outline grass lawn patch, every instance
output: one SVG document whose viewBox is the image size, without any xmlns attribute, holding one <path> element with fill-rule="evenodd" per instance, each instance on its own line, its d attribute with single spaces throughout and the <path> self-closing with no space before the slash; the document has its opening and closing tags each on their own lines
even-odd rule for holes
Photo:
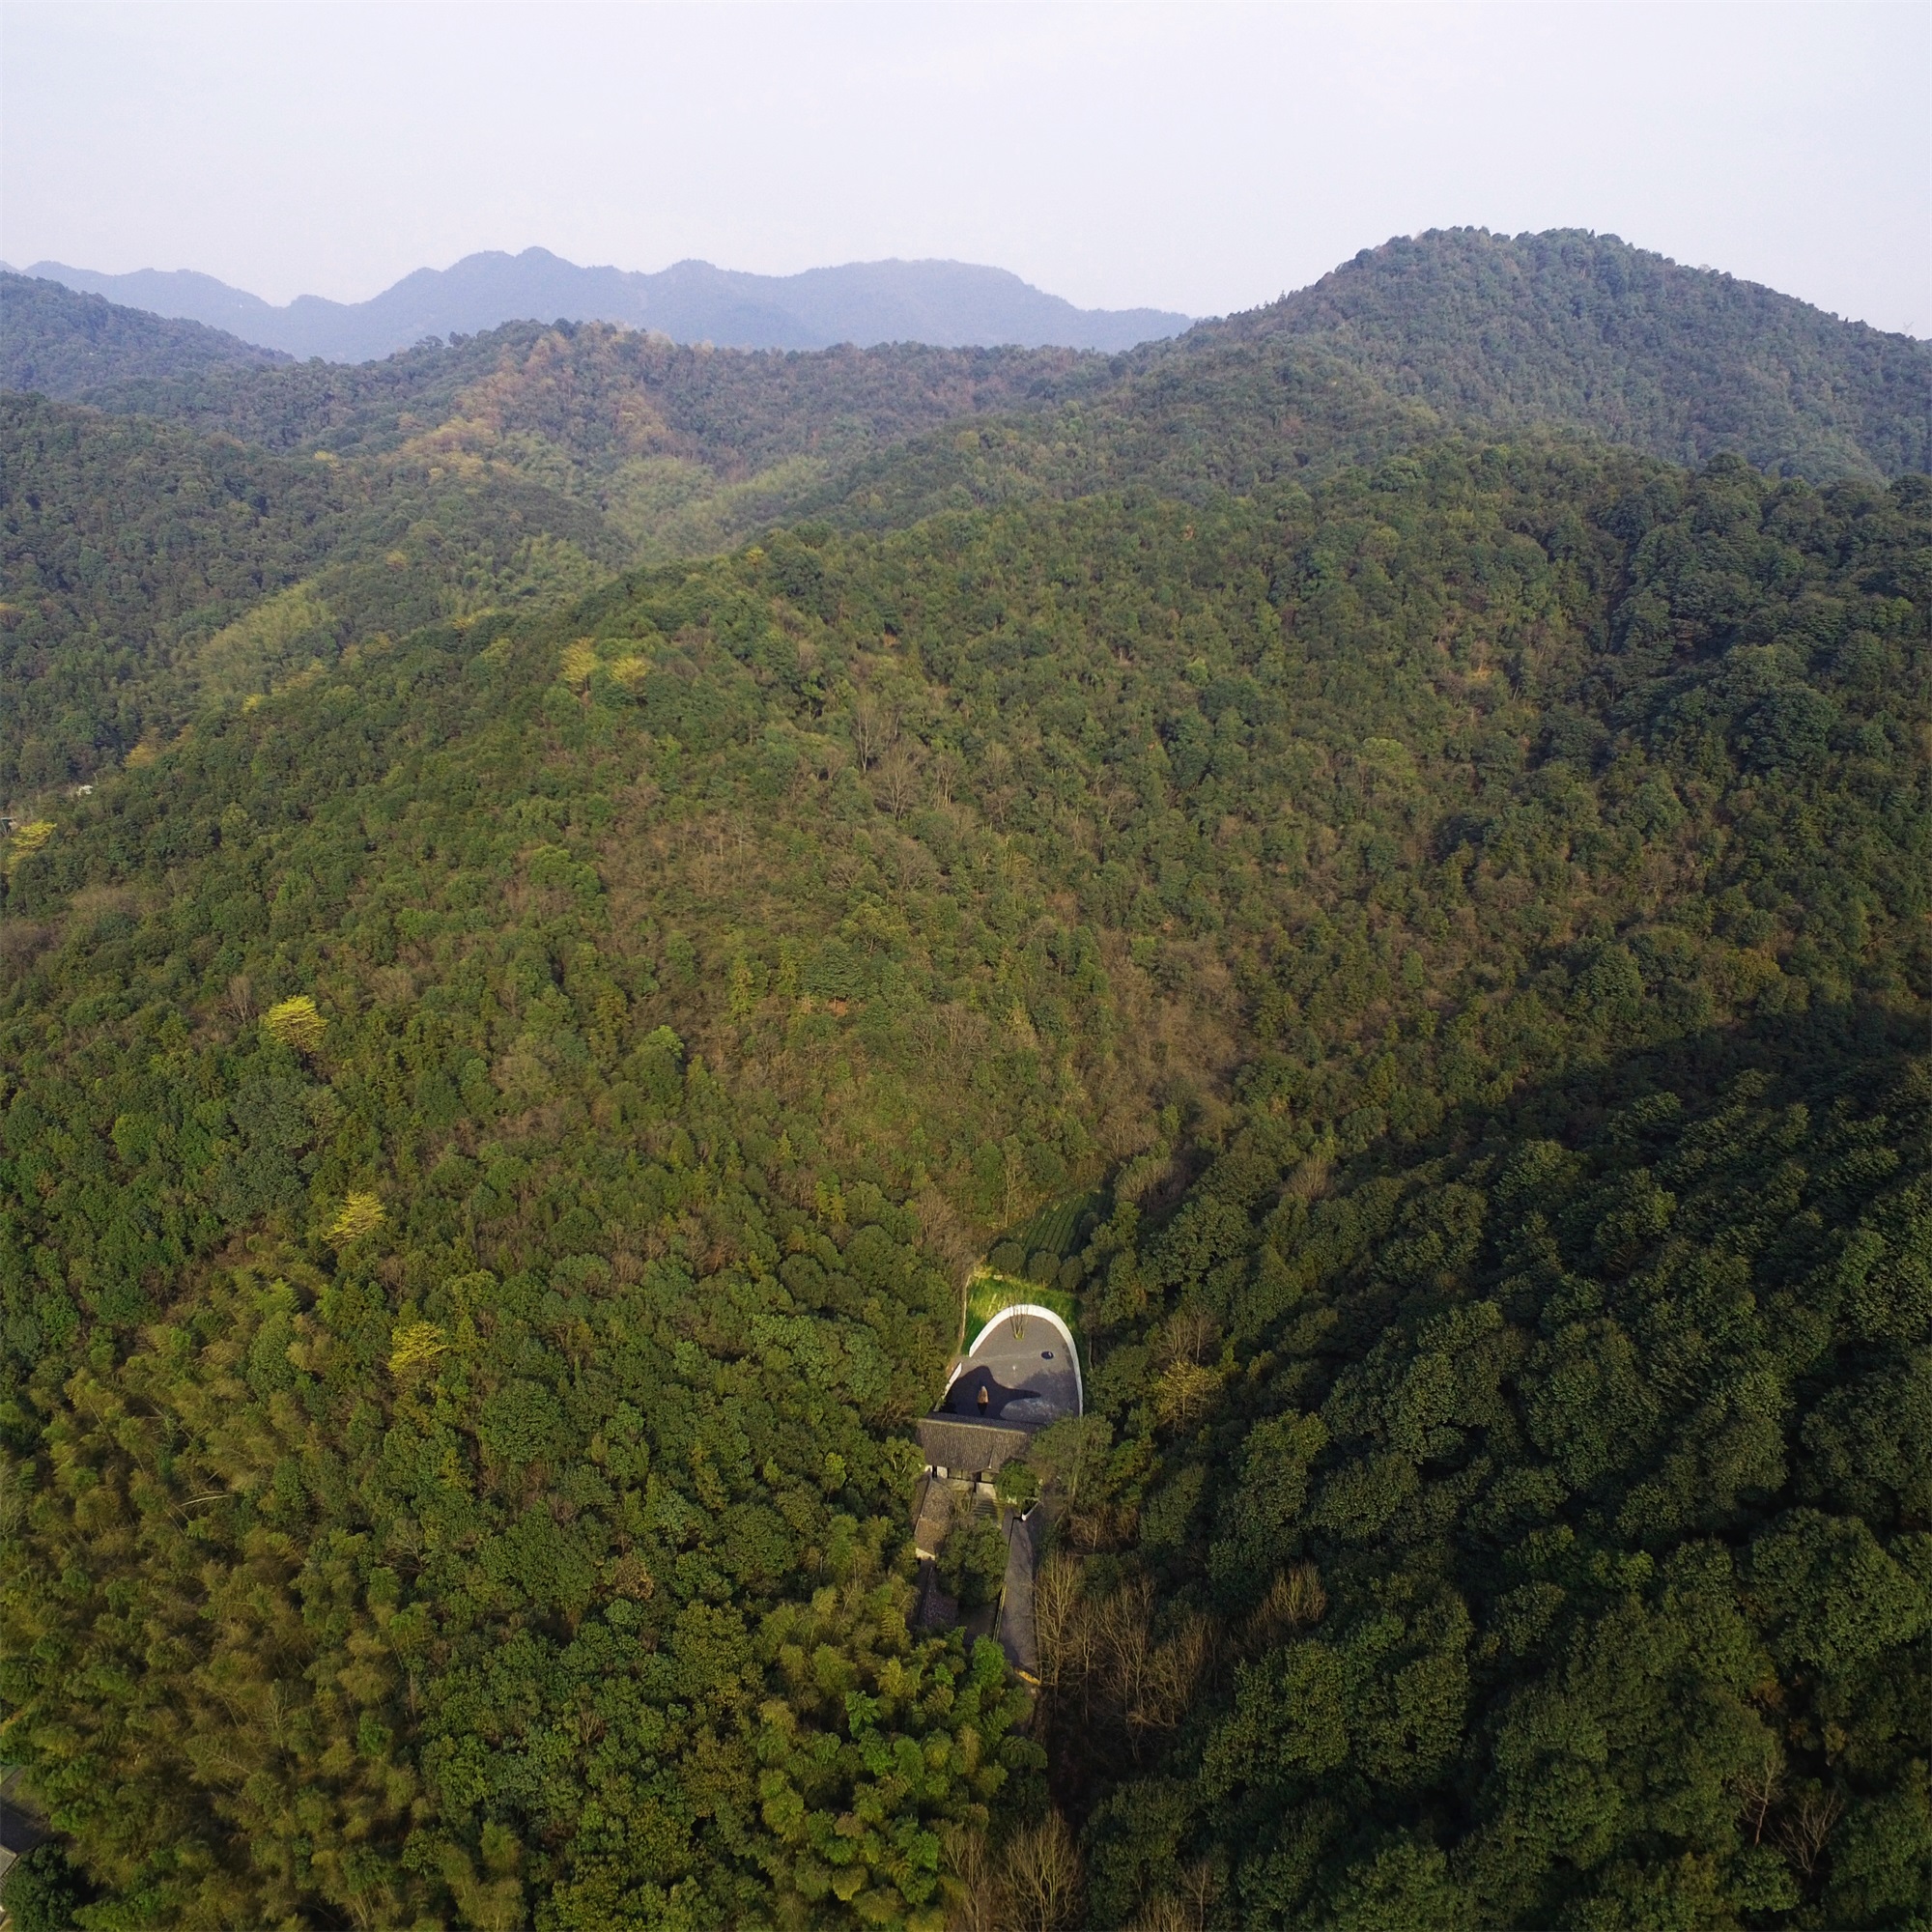
<svg viewBox="0 0 1932 1932">
<path fill-rule="evenodd" d="M 982 1265 L 973 1275 L 968 1285 L 966 1332 L 963 1347 L 970 1348 L 985 1325 L 1005 1307 L 1022 1302 L 1049 1309 L 1065 1321 L 1085 1354 L 1077 1313 L 1077 1299 L 1073 1294 Z"/>
</svg>

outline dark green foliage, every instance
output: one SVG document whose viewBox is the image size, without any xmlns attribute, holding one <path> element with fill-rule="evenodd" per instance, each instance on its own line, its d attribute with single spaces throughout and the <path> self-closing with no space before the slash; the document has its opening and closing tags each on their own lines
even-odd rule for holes
<svg viewBox="0 0 1932 1932">
<path fill-rule="evenodd" d="M 1066 352 L 945 351 L 909 347 L 807 355 L 718 355 L 603 326 L 563 330 L 518 324 L 451 347 L 427 347 L 361 367 L 213 368 L 87 388 L 86 401 L 110 414 L 0 397 L 0 799 L 91 779 L 142 740 L 171 736 L 211 698 L 261 695 L 365 641 L 486 610 L 528 610 L 570 600 L 624 561 L 710 548 L 820 488 L 830 466 L 959 413 L 1018 402 L 1084 363 Z M 154 320 L 61 291 L 62 298 L 134 326 Z"/>
<path fill-rule="evenodd" d="M 290 358 L 197 323 L 169 319 L 111 304 L 99 297 L 78 293 L 51 281 L 0 271 L 0 389 L 33 391 L 56 400 L 71 398 L 102 384 L 204 378 L 215 369 L 285 365 Z"/>
<path fill-rule="evenodd" d="M 937 1571 L 941 1587 L 967 1611 L 996 1601 L 1007 1565 L 1007 1545 L 998 1515 L 981 1504 L 967 1511 L 955 1512 L 937 1555 Z"/>
<path fill-rule="evenodd" d="M 551 335 L 391 468 L 316 465 L 319 514 L 364 517 L 384 476 L 423 483 L 394 564 L 362 536 L 302 581 L 357 628 L 260 703 L 226 701 L 9 848 L 0 913 L 1 1696 L 52 1820 L 103 1894 L 97 1924 L 939 1925 L 992 1811 L 1038 1789 L 999 1653 L 909 1634 L 911 1419 L 936 1395 L 978 1254 L 1080 1293 L 1091 1414 L 1035 1446 L 1066 1510 L 1040 1599 L 1078 1639 L 1041 1653 L 1053 1796 L 1083 1832 L 1096 1925 L 1208 1900 L 1211 1924 L 1909 1924 L 1932 1845 L 1927 1270 L 1932 496 L 1922 478 L 1810 486 L 1719 457 L 1697 473 L 1568 440 L 1472 441 L 1355 377 L 1317 406 L 1334 358 L 1224 342 L 1190 364 L 1124 371 L 1113 403 L 930 435 L 865 470 L 880 489 L 728 556 L 637 571 L 567 605 L 515 561 L 467 604 L 446 558 L 528 497 L 598 519 L 602 455 L 544 485 L 515 412 L 562 410 L 605 363 Z M 992 1518 L 959 1527 L 954 1581 L 997 1580 Z M 315 1002 L 306 1033 L 262 1016 L 296 995 Z M 907 504 L 993 501 L 892 529 Z"/>
<path fill-rule="evenodd" d="M 995 1485 L 998 1500 L 1009 1508 L 1024 1512 L 1038 1498 L 1040 1487 L 1037 1475 L 1024 1461 L 1012 1460 L 1003 1464 L 996 1476 Z"/>
<path fill-rule="evenodd" d="M 343 458 L 392 453 L 422 429 L 439 425 L 458 411 L 463 392 L 506 365 L 517 365 L 550 331 L 537 323 L 518 323 L 448 345 L 433 340 L 374 362 L 347 365 L 315 359 L 293 363 L 284 358 L 273 371 L 206 368 L 166 374 L 127 371 L 96 384 L 73 398 L 112 414 L 138 414 L 283 452 L 325 450 Z"/>
<path fill-rule="evenodd" d="M 0 397 L 0 439 L 7 451 L 0 495 L 0 787 L 33 789 L 93 774 L 103 753 L 135 742 L 146 722 L 142 684 L 230 621 L 315 568 L 335 541 L 348 508 L 328 472 L 149 423 L 112 421 L 35 397 Z"/>
<path fill-rule="evenodd" d="M 1092 1807 L 1095 1896 L 1109 1924 L 1205 1869 L 1237 1922 L 1623 1923 L 1753 1911 L 1795 1924 L 1889 1925 L 1924 1898 L 1920 1796 L 1932 1735 L 1932 1562 L 1915 1422 L 1932 1303 L 1932 1079 L 1922 1056 L 1927 958 L 1917 939 L 1790 1000 L 1763 981 L 1755 1020 L 1714 1032 L 1723 974 L 1696 993 L 1662 961 L 1690 957 L 1656 924 L 1572 945 L 1562 983 L 1531 966 L 1518 1016 L 1484 1029 L 1537 1040 L 1543 1069 L 1493 1087 L 1441 1060 L 1364 1059 L 1374 1124 L 1308 1082 L 1305 1058 L 1349 1006 L 1317 1008 L 1332 979 L 1297 998 L 1299 1049 L 1251 1069 L 1248 1101 L 1218 1126 L 1216 1159 L 1154 1233 L 1126 1213 L 1093 1248 L 1107 1269 L 1095 1399 L 1121 1438 L 1103 1483 L 1087 1480 L 1083 1534 L 1154 1582 L 1153 1654 L 1189 1672 L 1193 1715 L 1166 1717 L 1081 1645 L 1056 1744 L 1067 1802 Z M 1742 470 L 1719 466 L 1676 537 L 1649 526 L 1577 696 L 1602 730 L 1585 764 L 1547 755 L 1530 796 L 1559 772 L 1605 806 L 1633 737 L 1664 772 L 1758 883 L 1715 891 L 1705 935 L 1776 946 L 1763 888 L 1803 850 L 1793 811 L 1850 826 L 1869 804 L 1898 828 L 1837 865 L 1842 889 L 1863 895 L 1875 861 L 1918 908 L 1932 865 L 1893 872 L 1882 850 L 1921 852 L 1928 826 L 1923 764 L 1872 792 L 1824 747 L 1764 758 L 1756 721 L 1770 700 L 1833 714 L 1824 744 L 1866 744 L 1836 711 L 1860 650 L 1843 632 L 1825 675 L 1754 684 L 1742 636 L 1713 661 L 1713 624 L 1790 637 L 1812 601 L 1718 508 Z M 1102 1638 L 1127 1626 L 1118 1570 L 1094 1566 L 1090 1618 Z M 1918 538 L 1866 591 L 1923 582 Z M 1922 718 L 1925 644 L 1892 688 Z M 1645 674 L 1630 663 L 1641 625 L 1669 639 Z M 1645 850 L 1671 842 L 1672 821 L 1643 805 Z M 1524 911 L 1577 902 L 1549 873 Z M 1776 770 L 1780 808 L 1737 810 Z M 1796 904 L 1821 910 L 1832 895 L 1820 872 Z M 1669 923 L 1689 940 L 1695 901 L 1679 900 Z M 1153 1761 L 1123 1784 L 1117 1766 L 1131 1750 Z M 1578 700 L 1544 685 L 1546 719 Z"/>
<path fill-rule="evenodd" d="M 1470 1923 L 1626 1922 L 1641 1886 L 1668 1912 L 1816 1905 L 1799 1923 L 1883 1924 L 1918 1881 L 1907 1832 L 1898 1867 L 1863 1904 L 1848 1880 L 1880 1815 L 1904 1830 L 1932 1722 L 1932 1543 L 1893 1496 L 1872 1509 L 1816 1459 L 1817 1420 L 1902 1378 L 1932 1320 L 1932 1104 L 1927 1064 L 1901 1058 L 1877 1014 L 1682 1043 L 1671 1077 L 1652 1055 L 1538 1092 L 1406 1159 L 1367 1156 L 1321 1188 L 1264 1195 L 1231 1269 L 1165 1275 L 1164 1321 L 1197 1311 L 1232 1330 L 1226 1397 L 1194 1425 L 1159 1435 L 1139 1470 L 1143 1552 L 1172 1578 L 1169 1617 L 1191 1599 L 1225 1626 L 1233 1653 L 1200 1719 L 1179 1731 L 1163 1773 L 1198 1793 L 1180 1834 L 1215 1861 L 1242 1915 L 1324 1925 L 1423 1822 L 1446 1903 Z M 1260 1158 L 1292 1183 L 1309 1138 L 1264 1118 L 1237 1133 L 1200 1184 L 1206 1201 Z M 1159 1389 L 1115 1385 L 1109 1404 L 1129 1432 L 1158 1429 Z M 1297 1286 L 1279 1312 L 1256 1322 L 1244 1283 L 1277 1267 Z M 1807 1829 L 1842 1817 L 1823 1860 Z M 1133 1841 L 1102 1836 L 1102 1861 L 1117 1866 Z M 1178 1485 L 1186 1517 L 1166 1527 Z"/>
<path fill-rule="evenodd" d="M 1321 345 L 1285 338 L 1233 343 L 1197 331 L 1169 356 L 1158 346 L 1114 361 L 1106 384 L 1091 383 L 1063 406 L 929 433 L 903 445 L 865 455 L 799 498 L 799 507 L 851 527 L 887 531 L 940 513 L 1119 490 L 1147 489 L 1199 503 L 1293 480 L 1312 483 L 1348 465 L 1441 438 L 1448 423 L 1426 405 L 1395 395 Z"/>
<path fill-rule="evenodd" d="M 1065 352 L 894 347 L 804 354 L 709 352 L 598 324 L 552 329 L 528 323 L 360 365 L 234 367 L 215 361 L 57 390 L 258 447 L 345 462 L 339 478 L 148 431 L 72 430 L 117 470 L 106 493 L 58 459 L 34 413 L 5 424 L 7 514 L 16 554 L 0 561 L 0 597 L 33 635 L 14 647 L 0 732 L 0 787 L 25 791 L 88 778 L 148 733 L 171 734 L 210 695 L 268 690 L 352 643 L 441 617 L 557 604 L 622 560 L 700 553 L 802 510 L 879 530 L 939 512 L 1133 485 L 1191 497 L 1317 476 L 1343 463 L 1390 459 L 1458 424 L 1562 423 L 1690 463 L 1729 449 L 1789 474 L 1887 476 L 1923 467 L 1932 362 L 1922 345 L 1837 322 L 1788 298 L 1585 235 L 1499 238 L 1459 230 L 1388 244 L 1282 303 L 1113 359 Z M 99 336 L 184 328 L 57 290 L 19 310 L 41 320 L 36 355 L 80 369 Z M 206 473 L 247 471 L 254 525 L 212 529 L 197 507 Z M 116 505 L 97 542 L 55 563 L 73 539 L 39 527 L 39 508 L 87 501 Z M 1770 709 L 1760 719 L 1762 756 L 1795 756 L 1826 727 L 1819 715 Z M 329 560 L 293 613 L 270 607 L 204 663 L 200 649 L 224 623 Z"/>
<path fill-rule="evenodd" d="M 377 361 L 346 366 L 316 361 L 268 372 L 234 371 L 171 382 L 122 382 L 91 390 L 85 400 L 108 411 L 152 414 L 273 448 L 324 447 L 343 457 L 382 453 L 444 425 L 542 438 L 579 462 L 609 467 L 629 457 L 669 456 L 701 463 L 727 480 L 743 480 L 795 456 L 833 461 L 975 412 L 1018 405 L 1083 378 L 1090 383 L 1105 375 L 1105 360 L 1065 350 L 943 349 L 912 344 L 805 353 L 715 351 L 605 324 L 552 327 L 513 323 L 444 346 L 433 343 Z M 512 377 L 478 395 L 475 385 L 493 377 Z"/>
<path fill-rule="evenodd" d="M 878 528 L 949 508 L 1140 484 L 1189 497 L 1320 474 L 1343 461 L 1383 462 L 1387 481 L 1404 474 L 1401 452 L 1453 425 L 1501 429 L 1560 425 L 1687 464 L 1735 452 L 1771 470 L 1821 480 L 1922 473 L 1932 462 L 1932 348 L 1840 321 L 1787 297 L 1708 271 L 1686 270 L 1614 240 L 1566 231 L 1511 239 L 1462 229 L 1389 242 L 1279 302 L 1112 359 L 1114 380 L 1059 408 L 868 456 L 814 501 L 827 514 Z"/>
<path fill-rule="evenodd" d="M 0 1905 L 6 1909 L 8 1925 L 19 1932 L 78 1932 L 77 1911 L 92 1900 L 93 1894 L 82 1874 L 74 1868 L 59 1845 L 50 1842 L 35 1847 L 16 1860 L 0 1884 Z"/>
<path fill-rule="evenodd" d="M 108 416 L 30 397 L 0 397 L 0 440 L 7 451 L 0 507 L 0 796 L 15 796 L 96 776 L 130 748 L 174 733 L 204 703 L 253 696 L 333 662 L 352 644 L 481 606 L 537 604 L 580 591 L 629 553 L 593 509 L 507 473 L 445 482 L 414 465 L 356 470 L 195 436 L 151 419 Z"/>
<path fill-rule="evenodd" d="M 1675 461 L 1699 465 L 1725 451 L 1784 474 L 1887 477 L 1932 469 L 1932 348 L 1915 339 L 1849 323 L 1762 286 L 1677 264 L 1610 237 L 1575 230 L 1507 236 L 1456 228 L 1401 239 L 1363 252 L 1306 290 L 1197 333 L 1256 340 L 1287 335 L 1321 343 L 1401 393 L 1417 395 L 1451 418 L 1507 428 L 1559 421 Z"/>
</svg>

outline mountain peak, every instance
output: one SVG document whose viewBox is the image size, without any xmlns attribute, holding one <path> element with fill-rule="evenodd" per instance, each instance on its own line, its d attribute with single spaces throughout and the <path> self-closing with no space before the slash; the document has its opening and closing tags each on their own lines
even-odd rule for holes
<svg viewBox="0 0 1932 1932">
<path fill-rule="evenodd" d="M 678 339 L 752 349 L 802 349 L 907 340 L 957 347 L 1009 344 L 1116 350 L 1182 331 L 1191 319 L 1158 309 L 1085 310 L 1034 287 L 1008 270 L 944 260 L 855 262 L 780 277 L 728 270 L 690 257 L 655 273 L 579 266 L 536 244 L 516 252 L 479 250 L 443 269 L 417 269 L 367 302 L 344 303 L 309 295 L 278 307 L 199 272 L 181 270 L 104 274 L 52 262 L 36 263 L 27 272 L 125 305 L 217 327 L 285 353 L 343 361 L 371 360 L 433 336 L 476 333 L 513 320 L 606 321 L 657 330 Z"/>
</svg>

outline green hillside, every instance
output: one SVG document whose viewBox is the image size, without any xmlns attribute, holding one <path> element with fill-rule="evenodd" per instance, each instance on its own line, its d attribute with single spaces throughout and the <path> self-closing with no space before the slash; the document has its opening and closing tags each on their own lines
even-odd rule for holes
<svg viewBox="0 0 1932 1932">
<path fill-rule="evenodd" d="M 953 517 L 883 537 L 817 533 L 625 582 L 557 622 L 433 629 L 194 734 L 79 807 L 8 879 L 6 1250 L 17 1518 L 5 1586 L 16 1735 L 96 1882 L 187 1923 L 324 1914 L 567 1924 L 928 1921 L 981 1805 L 1011 1833 L 1052 1794 L 1088 1834 L 1093 1922 L 1117 1923 L 1198 1878 L 1249 1921 L 1430 1908 L 1521 1923 L 1660 1897 L 1878 1925 L 1912 1875 L 1913 1728 L 1926 1623 L 1911 1484 L 1861 1466 L 1919 1348 L 1926 888 L 1926 489 L 1772 484 L 1731 462 L 1695 480 L 1634 459 L 1438 441 L 1420 457 L 1204 505 L 1105 497 Z M 1208 1162 L 1176 1212 L 1123 1195 L 1087 1255 L 1097 1413 L 1115 1442 L 1071 1528 L 1076 1602 L 1163 1663 L 1123 1704 L 1103 1640 L 1073 1646 L 1048 1710 L 1046 1785 L 991 1659 L 903 1636 L 905 1433 L 954 1334 L 957 1266 L 1033 1206 L 1136 1157 L 1147 1201 Z M 1531 1831 L 1544 1708 L 1586 1728 L 1573 1810 Z M 1639 1693 L 1713 1716 L 1600 1731 Z M 1833 1813 L 1829 1854 L 1791 1851 L 1812 1800 Z M 1739 1779 L 1776 1768 L 1755 1839 Z"/>
<path fill-rule="evenodd" d="M 602 326 L 561 331 L 522 324 L 453 346 L 426 348 L 373 365 L 204 370 L 91 387 L 85 408 L 0 395 L 0 802 L 97 777 L 144 741 L 172 736 L 211 696 L 254 695 L 376 637 L 399 635 L 430 619 L 567 602 L 628 562 L 708 552 L 828 491 L 827 478 L 856 455 L 962 414 L 1023 402 L 1094 363 L 1064 352 L 938 351 L 913 347 L 808 355 L 717 355 Z"/>
<path fill-rule="evenodd" d="M 58 418 L 12 402 L 0 480 L 0 603 L 13 611 L 0 676 L 0 798 L 93 780 L 146 738 L 171 736 L 215 690 L 257 693 L 315 663 L 426 620 L 563 601 L 625 563 L 708 554 L 790 517 L 886 530 L 945 510 L 1134 487 L 1190 497 L 1320 475 L 1460 427 L 1564 426 L 1692 465 L 1728 450 L 1783 474 L 1883 477 L 1926 468 L 1932 352 L 1711 271 L 1685 270 L 1604 237 L 1451 232 L 1387 244 L 1281 303 L 1110 359 L 1062 351 L 888 349 L 800 354 L 713 352 L 603 325 L 551 328 L 528 323 L 360 365 L 254 365 L 224 339 L 14 276 L 7 282 L 5 384 L 78 399 L 116 421 Z M 202 506 L 209 474 L 247 472 L 254 511 L 210 520 Z M 78 479 L 113 468 L 115 515 L 78 541 L 97 497 Z M 295 623 L 280 607 L 229 634 L 243 610 L 301 587 Z M 330 486 L 269 454 L 347 465 Z M 212 685 L 201 659 L 210 647 L 225 668 Z M 359 507 L 319 516 L 318 495 Z"/>
<path fill-rule="evenodd" d="M 169 381 L 127 379 L 90 388 L 84 400 L 110 412 L 150 414 L 273 448 L 325 447 L 341 456 L 390 451 L 425 431 L 456 424 L 471 445 L 487 427 L 541 437 L 585 460 L 639 453 L 626 444 L 643 437 L 661 453 L 681 455 L 741 479 L 792 455 L 839 457 L 875 440 L 902 437 L 954 416 L 1048 393 L 1079 372 L 1105 372 L 1105 359 L 1060 350 L 948 350 L 911 344 L 809 353 L 716 351 L 603 324 L 551 326 L 518 323 L 447 344 L 430 343 L 383 360 L 348 366 L 316 362 L 268 371 L 212 371 Z"/>
<path fill-rule="evenodd" d="M 367 641 L 446 616 L 569 599 L 608 576 L 633 554 L 595 505 L 501 465 L 451 476 L 419 460 L 348 466 L 202 436 L 152 418 L 112 416 L 30 396 L 0 396 L 0 432 L 8 456 L 0 483 L 0 798 L 29 796 L 95 778 L 178 733 L 205 703 L 254 697 Z"/>
<path fill-rule="evenodd" d="M 33 391 L 56 399 L 71 398 L 103 384 L 141 380 L 160 382 L 201 379 L 214 370 L 286 365 L 290 358 L 200 324 L 169 319 L 120 306 L 49 281 L 0 270 L 0 389 Z"/>
<path fill-rule="evenodd" d="M 1228 330 L 1135 358 L 716 357 L 584 328 L 431 351 L 289 412 L 278 447 L 161 416 L 6 399 L 9 668 L 41 741 L 128 747 L 69 799 L 51 763 L 0 851 L 0 1718 L 56 1836 L 7 1889 L 52 1926 L 617 1928 L 1600 1928 L 1905 1932 L 1932 1895 L 1932 482 L 1776 476 L 1725 453 L 1690 469 L 1552 421 L 1498 440 L 1378 381 L 1332 340 Z M 1024 1695 L 995 1644 L 912 1628 L 914 1422 L 941 1386 L 972 1273 L 989 1256 L 1074 1304 L 1090 1413 L 1037 1441 L 1040 1693 Z"/>
<path fill-rule="evenodd" d="M 1388 242 L 1278 303 L 1196 331 L 1243 341 L 1288 336 L 1320 343 L 1401 394 L 1417 396 L 1452 418 L 1505 429 L 1557 421 L 1692 466 L 1728 451 L 1781 474 L 1887 477 L 1932 469 L 1932 345 L 1843 321 L 1778 292 L 1579 230 L 1508 236 L 1459 228 Z"/>
</svg>

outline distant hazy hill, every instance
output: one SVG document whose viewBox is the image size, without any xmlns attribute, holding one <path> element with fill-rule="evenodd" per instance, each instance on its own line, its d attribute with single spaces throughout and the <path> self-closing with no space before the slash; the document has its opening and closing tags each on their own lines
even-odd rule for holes
<svg viewBox="0 0 1932 1932">
<path fill-rule="evenodd" d="M 1839 319 L 1805 302 L 1724 273 L 1687 268 L 1610 237 L 1567 230 L 1513 238 L 1462 228 L 1386 242 L 1271 306 L 1199 327 L 1187 340 L 1263 340 L 1283 335 L 1314 337 L 1400 393 L 1420 397 L 1450 417 L 1509 428 L 1555 420 L 1692 465 L 1727 450 L 1783 473 L 1894 475 L 1932 468 L 1927 417 L 1932 409 L 1932 345 Z"/>
<path fill-rule="evenodd" d="M 280 308 L 201 273 L 147 270 L 116 276 L 42 262 L 27 272 L 164 316 L 191 319 L 297 355 L 351 362 L 380 357 L 431 337 L 491 329 L 509 320 L 600 320 L 658 330 L 679 341 L 745 348 L 813 349 L 843 343 L 923 342 L 943 346 L 995 345 L 1058 346 L 1116 351 L 1186 329 L 1188 317 L 1159 310 L 1082 310 L 998 269 L 944 261 L 859 263 L 781 277 L 729 271 L 691 260 L 653 274 L 576 266 L 541 248 L 473 254 L 444 270 L 421 269 L 366 302 L 347 304 L 306 295 Z"/>
<path fill-rule="evenodd" d="M 0 387 L 66 398 L 107 383 L 198 376 L 215 368 L 283 364 L 290 358 L 197 322 L 176 320 L 117 305 L 52 281 L 0 271 Z"/>
</svg>

